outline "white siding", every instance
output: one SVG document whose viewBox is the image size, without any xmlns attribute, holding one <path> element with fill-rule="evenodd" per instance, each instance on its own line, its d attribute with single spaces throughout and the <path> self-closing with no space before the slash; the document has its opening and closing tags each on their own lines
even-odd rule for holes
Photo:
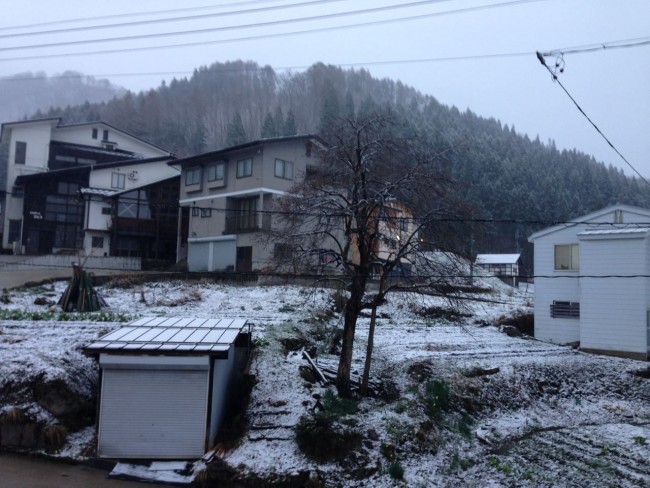
<svg viewBox="0 0 650 488">
<path fill-rule="evenodd" d="M 573 244 L 578 243 L 577 232 L 585 229 L 583 226 L 575 226 L 541 237 L 535 241 L 534 263 L 535 285 L 535 303 L 534 307 L 535 321 L 535 337 L 541 340 L 563 344 L 580 340 L 580 319 L 554 318 L 550 317 L 550 305 L 555 301 L 579 301 L 579 271 L 554 271 L 554 245 L 559 244 Z"/>
<path fill-rule="evenodd" d="M 126 191 L 179 175 L 178 170 L 169 166 L 166 160 L 152 163 L 135 164 L 95 170 L 90 173 L 89 186 L 93 188 L 111 189 L 111 179 L 113 173 L 120 173 L 125 174 L 125 188 L 118 191 Z"/>
<path fill-rule="evenodd" d="M 580 301 L 581 305 L 581 347 L 587 349 L 644 353 L 646 349 L 646 313 L 648 306 L 648 278 L 595 278 L 583 277 L 581 281 Z M 643 275 L 647 267 L 647 238 L 616 238 L 610 237 L 601 239 L 582 239 L 580 243 L 581 249 L 581 274 L 588 276 L 619 275 L 626 276 Z"/>
<path fill-rule="evenodd" d="M 586 222 L 590 224 L 561 225 L 540 231 L 529 238 L 534 244 L 535 303 L 535 338 L 558 343 L 581 341 L 582 348 L 627 352 L 645 352 L 647 345 L 646 311 L 650 308 L 650 284 L 647 278 L 591 279 L 577 277 L 588 275 L 637 275 L 650 273 L 650 255 L 648 239 L 630 239 L 629 236 L 612 234 L 601 237 L 590 236 L 579 240 L 578 235 L 582 231 L 615 230 L 615 210 L 621 210 L 623 220 L 617 224 L 646 223 L 650 222 L 650 210 L 621 205 L 616 205 L 582 217 L 574 218 L 575 222 Z M 576 271 L 554 271 L 554 245 L 580 243 L 580 269 Z M 580 319 L 555 319 L 550 317 L 550 306 L 554 300 L 580 302 Z M 608 224 L 603 226 L 593 226 L 596 223 Z"/>
<path fill-rule="evenodd" d="M 98 123 L 100 124 L 87 124 L 76 126 L 65 126 L 55 129 L 52 139 L 60 141 L 97 147 L 103 147 L 103 131 L 108 129 L 108 140 L 113 143 L 117 143 L 117 149 L 129 151 L 149 157 L 163 156 L 168 154 L 168 153 L 147 143 L 111 127 Z M 98 132 L 97 139 L 92 138 L 92 128 L 96 128 Z"/>
</svg>

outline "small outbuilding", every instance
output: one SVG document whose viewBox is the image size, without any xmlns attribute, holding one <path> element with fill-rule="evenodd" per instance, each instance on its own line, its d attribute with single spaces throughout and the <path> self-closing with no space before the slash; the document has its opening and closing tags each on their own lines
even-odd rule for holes
<svg viewBox="0 0 650 488">
<path fill-rule="evenodd" d="M 202 456 L 213 443 L 227 408 L 232 384 L 240 379 L 247 363 L 250 345 L 251 327 L 245 319 L 204 319 L 176 317 L 147 317 L 135 321 L 100 338 L 85 349 L 85 354 L 98 358 L 101 371 L 98 429 L 98 457 L 116 459 L 190 459 Z"/>
<path fill-rule="evenodd" d="M 528 238 L 534 245 L 535 300 L 535 337 L 541 340 L 563 344 L 578 342 L 582 351 L 647 360 L 650 354 L 650 209 L 617 204 L 539 231 Z"/>
<path fill-rule="evenodd" d="M 509 254 L 477 254 L 475 264 L 498 277 L 507 284 L 514 287 L 518 286 L 520 257 L 521 255 L 517 253 Z"/>
</svg>

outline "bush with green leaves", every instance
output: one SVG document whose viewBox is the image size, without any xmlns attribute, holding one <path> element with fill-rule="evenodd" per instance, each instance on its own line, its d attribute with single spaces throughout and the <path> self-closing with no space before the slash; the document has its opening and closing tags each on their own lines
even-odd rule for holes
<svg viewBox="0 0 650 488">
<path fill-rule="evenodd" d="M 321 462 L 336 461 L 344 459 L 348 453 L 360 447 L 362 438 L 361 434 L 343 425 L 350 424 L 347 417 L 357 412 L 358 408 L 357 404 L 354 400 L 338 397 L 333 390 L 327 390 L 324 394 L 321 401 L 311 414 L 302 416 L 294 429 L 298 446 L 303 453 L 314 460 Z"/>
<path fill-rule="evenodd" d="M 424 392 L 421 395 L 421 399 L 425 409 L 426 414 L 432 419 L 440 419 L 443 413 L 448 412 L 450 408 L 450 391 L 449 384 L 443 380 L 434 380 L 426 383 L 424 388 Z"/>
</svg>

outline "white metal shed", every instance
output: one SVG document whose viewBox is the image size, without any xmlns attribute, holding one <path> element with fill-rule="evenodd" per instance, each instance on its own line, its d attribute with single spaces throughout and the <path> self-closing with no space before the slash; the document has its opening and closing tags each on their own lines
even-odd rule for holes
<svg viewBox="0 0 650 488">
<path fill-rule="evenodd" d="M 101 370 L 101 389 L 99 403 L 98 436 L 98 456 L 103 458 L 126 459 L 189 459 L 199 457 L 211 446 L 227 408 L 229 387 L 243 369 L 247 359 L 250 339 L 250 327 L 244 319 L 201 319 L 178 317 L 146 317 L 133 322 L 102 337 L 85 349 L 86 354 L 98 357 Z"/>
</svg>

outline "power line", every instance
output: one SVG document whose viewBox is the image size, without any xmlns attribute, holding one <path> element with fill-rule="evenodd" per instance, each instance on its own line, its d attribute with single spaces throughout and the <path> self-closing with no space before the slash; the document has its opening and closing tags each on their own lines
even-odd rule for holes
<svg viewBox="0 0 650 488">
<path fill-rule="evenodd" d="M 117 53 L 167 49 L 171 48 L 190 47 L 274 38 L 333 31 L 338 30 L 389 24 L 423 19 L 511 6 L 527 3 L 538 2 L 547 0 L 511 0 L 511 1 L 439 12 L 387 19 L 335 26 L 307 29 L 298 31 L 269 34 L 264 34 L 235 38 L 153 46 L 146 46 L 70 53 L 24 56 L 9 58 L 1 58 L 0 62 L 7 61 L 27 60 L 62 57 Z M 309 18 L 287 20 L 210 29 L 206 29 L 198 31 L 185 31 L 180 33 L 152 34 L 144 36 L 128 36 L 110 39 L 114 41 L 140 39 L 144 37 L 156 37 L 172 35 L 183 35 L 253 27 L 268 26 L 307 20 L 320 20 L 326 16 L 317 16 Z M 360 11 L 351 12 L 326 15 L 328 16 L 338 16 L 354 14 Z M 10 48 L 0 48 L 0 51 L 24 49 L 14 47 Z M 39 47 L 53 47 L 61 44 L 44 44 Z M 72 41 L 70 43 L 85 43 L 97 41 Z M 28 46 L 28 48 L 40 46 Z"/>
<path fill-rule="evenodd" d="M 549 72 L 552 76 L 553 81 L 557 82 L 579 111 L 589 122 L 607 143 L 619 156 L 639 177 L 643 181 L 650 187 L 650 184 L 640 173 L 623 155 L 614 145 L 609 139 L 592 120 L 569 92 L 559 80 L 556 72 L 547 65 L 544 55 L 538 51 L 536 54 L 539 61 Z M 560 68 L 560 72 L 564 71 Z"/>
<path fill-rule="evenodd" d="M 407 59 L 398 59 L 379 61 L 364 61 L 336 64 L 341 67 L 376 66 L 394 64 L 412 64 L 436 62 L 446 62 L 479 60 L 530 56 L 536 52 L 530 51 L 520 52 L 498 53 L 471 55 Z M 543 52 L 543 56 L 550 56 L 554 53 L 569 54 L 588 53 L 615 48 L 626 48 L 643 47 L 650 44 L 650 37 L 636 38 L 602 42 L 571 47 L 555 49 Z M 98 78 L 107 77 L 160 76 L 190 75 L 194 73 L 194 69 L 190 71 L 174 71 L 140 72 L 91 74 L 77 74 L 23 77 L 10 77 L 0 78 L 0 82 L 27 81 L 38 79 L 59 79 L 89 77 Z M 278 71 L 288 71 L 306 69 L 310 67 L 309 65 L 294 65 L 290 66 L 278 66 L 273 68 Z M 243 68 L 220 68 L 220 72 L 226 71 L 230 72 L 241 71 Z"/>
<path fill-rule="evenodd" d="M 457 223 L 513 224 L 538 225 L 552 226 L 561 225 L 573 226 L 578 225 L 584 225 L 590 227 L 605 227 L 611 229 L 650 228 L 650 221 L 642 221 L 626 223 L 598 222 L 579 220 L 552 220 L 530 219 L 504 219 L 468 217 L 442 217 L 430 216 L 426 218 L 405 217 L 386 215 L 381 217 L 375 217 L 379 221 L 388 221 L 416 223 L 430 222 Z M 149 203 L 137 198 L 115 196 L 102 198 L 92 195 L 84 195 L 87 201 L 108 203 L 113 200 L 142 205 L 153 208 L 168 208 L 172 207 L 176 209 L 182 208 L 214 211 L 218 213 L 231 213 L 235 215 L 241 215 L 240 210 L 201 205 L 181 205 L 177 203 Z M 321 212 L 266 210 L 256 210 L 252 215 L 264 215 L 316 217 L 346 218 L 350 217 L 349 213 L 341 212 L 335 212 L 325 213 Z M 373 215 L 368 218 L 374 219 Z"/>
<path fill-rule="evenodd" d="M 301 8 L 306 6 L 317 5 L 325 3 L 340 2 L 344 0 L 313 0 L 296 3 L 271 6 L 217 13 L 175 17 L 160 19 L 155 19 L 89 26 L 57 29 L 51 30 L 27 32 L 14 34 L 6 34 L 0 35 L 0 38 L 10 38 L 25 37 L 39 35 L 46 35 L 106 29 L 129 27 L 165 23 L 196 20 L 202 20 L 210 18 L 249 14 L 294 8 Z M 416 2 L 421 3 L 441 2 L 450 0 L 431 0 L 427 2 Z M 87 42 L 96 42 L 89 39 Z"/>
<path fill-rule="evenodd" d="M 571 54 L 576 54 L 587 53 L 605 50 L 640 47 L 650 45 L 650 37 L 646 36 L 643 37 L 598 43 L 583 45 L 541 52 L 544 57 Z"/>
<path fill-rule="evenodd" d="M 295 278 L 302 279 L 306 278 L 317 279 L 322 278 L 334 280 L 352 278 L 352 274 L 310 273 L 299 273 L 272 271 L 259 272 L 225 271 L 214 271 L 212 272 L 193 272 L 197 275 L 210 274 L 219 277 L 223 276 L 232 277 L 258 277 Z M 601 275 L 582 275 L 578 274 L 556 275 L 530 274 L 518 274 L 517 278 L 530 280 L 541 279 L 642 279 L 650 279 L 650 274 L 619 275 L 615 274 Z M 418 280 L 447 279 L 475 279 L 497 278 L 493 275 L 482 275 L 459 273 L 442 273 L 415 274 L 411 277 L 400 277 L 400 281 L 406 283 L 411 282 L 415 284 L 426 285 L 426 283 L 418 283 Z M 47 264 L 28 263 L 29 268 L 42 269 L 61 269 L 62 266 Z M 99 271 L 121 271 L 125 272 L 142 270 L 126 270 L 122 268 L 113 268 L 107 267 L 102 269 L 90 268 Z M 0 265 L 0 269 L 15 269 L 21 263 L 12 263 L 5 265 Z M 155 274 L 168 274 L 172 275 L 185 274 L 185 272 L 158 272 Z M 314 265 L 315 267 L 322 266 L 330 270 L 326 264 Z M 431 283 L 427 286 L 435 289 L 435 283 Z M 459 292 L 464 293 L 461 288 Z M 423 266 L 427 268 L 432 266 Z M 59 279 L 67 279 L 63 277 Z"/>
<path fill-rule="evenodd" d="M 51 21 L 39 23 L 15 26 L 10 26 L 0 27 L 0 31 L 25 29 L 55 25 L 84 22 L 98 20 L 139 17 L 140 16 L 161 15 L 173 13 L 177 13 L 195 11 L 212 10 L 222 8 L 276 1 L 278 0 L 248 0 L 219 5 L 215 5 L 200 7 L 193 7 L 153 11 L 149 11 L 128 13 L 89 17 Z"/>
</svg>

